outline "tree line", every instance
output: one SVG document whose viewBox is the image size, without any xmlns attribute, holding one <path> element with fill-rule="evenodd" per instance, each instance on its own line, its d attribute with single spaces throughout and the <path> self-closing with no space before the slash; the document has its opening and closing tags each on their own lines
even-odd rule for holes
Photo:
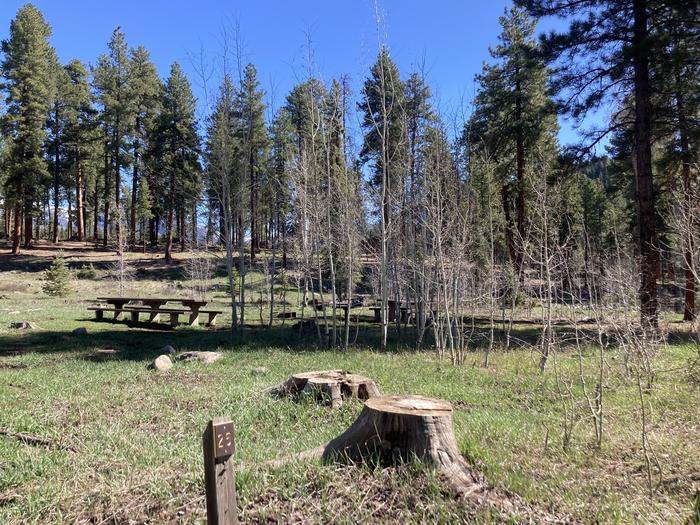
<svg viewBox="0 0 700 525">
<path fill-rule="evenodd" d="M 623 266 L 639 277 L 636 304 L 644 328 L 658 325 L 658 281 L 682 281 L 685 320 L 694 320 L 698 246 L 698 181 L 700 21 L 696 2 L 688 0 L 637 0 L 611 1 L 519 0 L 501 16 L 501 33 L 477 79 L 477 91 L 465 122 L 449 118 L 436 107 L 428 83 L 419 71 L 402 74 L 384 45 L 356 94 L 345 76 L 325 83 L 312 72 L 286 95 L 282 106 L 272 111 L 253 64 L 222 65 L 212 110 L 199 122 L 190 82 L 178 64 L 161 80 L 145 48 L 130 48 L 119 28 L 113 32 L 106 51 L 91 68 L 76 60 L 61 65 L 49 43 L 51 28 L 31 3 L 19 10 L 2 45 L 2 77 L 7 109 L 2 116 L 1 183 L 2 228 L 16 254 L 38 237 L 127 245 L 132 249 L 163 248 L 169 260 L 176 246 L 217 246 L 225 252 L 234 332 L 245 322 L 246 272 L 266 267 L 270 324 L 275 301 L 274 286 L 291 276 L 305 300 L 332 305 L 331 314 L 313 309 L 321 342 L 348 345 L 351 323 L 336 321 L 341 302 L 350 304 L 360 285 L 381 299 L 382 345 L 394 334 L 410 329 L 418 345 L 429 330 L 439 348 L 458 361 L 473 336 L 466 310 L 488 312 L 492 329 L 496 312 L 511 309 L 535 296 L 544 310 L 574 301 L 595 309 L 612 296 L 613 267 Z M 558 116 L 582 122 L 591 114 L 595 125 L 582 128 L 580 145 L 564 148 L 558 142 Z M 569 29 L 535 37 L 537 17 L 567 19 Z M 411 304 L 410 320 L 389 309 L 390 302 Z M 349 132 L 349 118 L 359 116 L 362 136 Z"/>
</svg>

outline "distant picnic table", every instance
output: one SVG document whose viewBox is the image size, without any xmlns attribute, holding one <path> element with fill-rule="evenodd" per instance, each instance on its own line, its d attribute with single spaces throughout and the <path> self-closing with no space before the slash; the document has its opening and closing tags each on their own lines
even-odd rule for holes
<svg viewBox="0 0 700 525">
<path fill-rule="evenodd" d="M 178 326 L 180 315 L 187 315 L 188 319 L 186 323 L 191 326 L 198 326 L 200 315 L 207 314 L 206 326 L 215 326 L 217 316 L 223 312 L 219 310 L 204 309 L 209 301 L 188 298 L 166 297 L 113 297 L 98 297 L 96 301 L 104 303 L 110 306 L 97 306 L 89 307 L 88 310 L 94 311 L 97 320 L 103 320 L 105 311 L 114 313 L 113 319 L 119 321 L 123 319 L 125 313 L 128 313 L 132 322 L 139 322 L 141 314 L 149 315 L 148 322 L 155 323 L 159 322 L 161 315 L 168 315 L 172 326 Z M 164 307 L 168 303 L 178 303 L 183 307 Z"/>
</svg>

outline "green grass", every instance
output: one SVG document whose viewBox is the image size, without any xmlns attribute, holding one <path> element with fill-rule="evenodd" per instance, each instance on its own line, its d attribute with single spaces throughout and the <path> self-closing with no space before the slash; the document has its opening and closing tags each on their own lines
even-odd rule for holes
<svg viewBox="0 0 700 525">
<path fill-rule="evenodd" d="M 227 331 L 199 329 L 155 330 L 129 328 L 125 324 L 92 321 L 82 301 L 107 292 L 113 285 L 100 274 L 95 281 L 75 281 L 76 294 L 64 300 L 41 295 L 37 272 L 0 273 L 0 427 L 37 435 L 74 448 L 75 452 L 31 445 L 0 435 L 0 523 L 128 523 L 197 523 L 204 517 L 201 435 L 207 421 L 216 416 L 231 416 L 236 427 L 239 505 L 242 521 L 302 521 L 316 523 L 500 522 L 506 519 L 474 504 L 455 502 L 430 469 L 416 464 L 381 470 L 363 466 L 347 467 L 310 460 L 273 468 L 262 463 L 321 445 L 347 428 L 362 408 L 359 402 L 349 402 L 336 411 L 315 404 L 273 399 L 260 392 L 297 371 L 339 367 L 374 378 L 384 393 L 421 394 L 453 402 L 455 432 L 461 452 L 497 486 L 514 491 L 534 505 L 566 513 L 585 523 L 681 523 L 690 516 L 694 492 L 700 481 L 700 391 L 688 383 L 686 369 L 697 348 L 680 344 L 662 348 L 654 360 L 656 382 L 646 398 L 650 404 L 649 441 L 662 467 L 661 482 L 651 499 L 646 491 L 637 384 L 625 376 L 621 351 L 611 348 L 606 355 L 605 430 L 602 449 L 596 449 L 578 377 L 578 356 L 569 349 L 555 355 L 561 380 L 572 380 L 577 426 L 569 450 L 562 449 L 563 402 L 558 393 L 553 365 L 542 375 L 537 370 L 539 355 L 528 349 L 494 352 L 489 369 L 481 368 L 482 354 L 468 354 L 466 365 L 454 367 L 431 352 L 415 352 L 398 345 L 383 353 L 361 344 L 347 352 L 317 349 L 313 337 L 301 340 L 291 328 L 248 328 L 244 340 L 231 344 Z M 224 351 L 224 359 L 213 364 L 178 363 L 164 375 L 146 370 L 146 365 L 166 343 L 180 351 L 200 349 Z M 170 285 L 152 276 L 138 284 L 143 293 L 164 293 Z M 593 385 L 595 354 L 590 349 L 583 354 L 584 376 Z M 23 331 L 8 329 L 12 321 L 34 321 L 41 330 Z M 98 358 L 97 349 L 118 349 L 114 358 Z M 87 327 L 89 336 L 71 336 L 70 331 L 79 326 Z M 532 327 L 517 327 L 524 339 L 533 338 Z M 361 341 L 372 341 L 372 333 L 363 334 Z M 258 366 L 268 370 L 263 374 L 252 373 Z"/>
</svg>

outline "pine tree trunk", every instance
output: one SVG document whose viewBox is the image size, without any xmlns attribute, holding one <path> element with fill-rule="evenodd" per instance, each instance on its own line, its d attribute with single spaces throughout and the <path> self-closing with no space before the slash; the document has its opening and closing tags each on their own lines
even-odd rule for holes
<svg viewBox="0 0 700 525">
<path fill-rule="evenodd" d="M 22 233 L 22 223 L 21 219 L 22 215 L 22 205 L 23 189 L 21 181 L 17 179 L 16 186 L 14 221 L 12 249 L 12 254 L 16 255 L 20 253 L 20 240 Z"/>
<path fill-rule="evenodd" d="M 68 205 L 67 214 L 67 239 L 72 239 L 73 237 L 73 231 L 72 227 L 73 223 L 72 219 L 71 219 L 73 211 L 72 208 L 72 202 L 70 198 L 68 198 L 67 201 Z"/>
<path fill-rule="evenodd" d="M 192 246 L 194 250 L 197 246 L 197 205 L 196 200 L 192 206 Z"/>
<path fill-rule="evenodd" d="M 109 234 L 109 229 L 110 193 L 109 158 L 108 141 L 105 145 L 105 152 L 104 167 L 105 171 L 104 190 L 104 212 L 103 235 L 103 245 L 107 246 Z"/>
<path fill-rule="evenodd" d="M 93 199 L 94 197 L 93 208 L 93 239 L 97 244 L 98 238 L 99 202 L 98 179 L 98 175 L 96 174 L 95 178 Z"/>
<path fill-rule="evenodd" d="M 85 234 L 84 223 L 84 214 L 83 191 L 83 182 L 82 165 L 78 156 L 76 164 L 76 182 L 75 186 L 76 196 L 76 215 L 77 235 L 78 241 L 83 242 Z"/>
<path fill-rule="evenodd" d="M 649 53 L 647 7 L 647 0 L 634 0 L 634 24 L 633 51 L 635 102 L 635 157 L 636 179 L 639 219 L 639 244 L 641 257 L 640 310 L 641 323 L 646 328 L 656 329 L 657 325 L 657 281 L 659 269 L 659 253 L 657 244 L 654 189 L 653 182 L 651 144 L 651 113 L 649 67 Z"/>
<path fill-rule="evenodd" d="M 149 219 L 148 228 L 149 226 L 149 243 L 151 248 L 155 248 L 157 244 L 156 223 L 159 220 L 157 214 L 155 216 Z"/>
<path fill-rule="evenodd" d="M 179 220 L 180 228 L 179 236 L 180 246 L 180 251 L 183 252 L 185 251 L 186 239 L 186 218 L 185 207 L 184 202 L 180 207 L 180 222 Z"/>
<path fill-rule="evenodd" d="M 54 148 L 54 178 L 53 182 L 54 196 L 53 206 L 54 204 L 53 217 L 53 234 L 52 241 L 55 245 L 58 241 L 58 224 L 59 220 L 58 218 L 59 196 L 60 158 L 60 154 L 58 138 L 54 137 L 55 141 Z M 58 114 L 56 111 L 54 114 L 56 129 L 58 129 Z"/>
<path fill-rule="evenodd" d="M 253 155 L 252 150 L 249 161 L 250 169 L 250 215 L 251 213 L 250 222 L 250 244 L 251 264 L 254 259 L 256 252 L 259 251 L 259 246 L 257 240 L 256 220 L 257 208 L 257 197 L 256 193 L 257 187 L 257 183 L 255 173 Z"/>
<path fill-rule="evenodd" d="M 133 148 L 134 154 L 132 180 L 131 205 L 130 216 L 130 237 L 129 242 L 131 249 L 134 249 L 136 244 L 136 216 L 137 202 L 138 180 L 139 147 L 138 141 L 135 141 Z M 137 130 L 139 125 L 137 120 Z"/>
<path fill-rule="evenodd" d="M 33 199 L 28 196 L 25 198 L 24 221 L 24 248 L 29 248 L 33 240 L 33 220 L 32 205 Z"/>
<path fill-rule="evenodd" d="M 170 196 L 167 220 L 166 241 L 165 258 L 168 262 L 172 260 L 173 229 L 173 225 L 175 202 L 175 173 L 173 170 L 170 177 Z"/>
</svg>

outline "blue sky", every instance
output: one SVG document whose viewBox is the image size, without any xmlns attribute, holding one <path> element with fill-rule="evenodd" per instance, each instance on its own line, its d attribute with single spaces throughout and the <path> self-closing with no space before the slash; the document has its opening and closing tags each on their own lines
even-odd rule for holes
<svg viewBox="0 0 700 525">
<path fill-rule="evenodd" d="M 179 61 L 191 79 L 203 115 L 206 99 L 196 64 L 203 53 L 210 65 L 220 62 L 224 29 L 231 35 L 235 24 L 239 26 L 245 61 L 252 61 L 257 66 L 262 86 L 268 92 L 271 104 L 278 107 L 291 87 L 307 75 L 308 41 L 310 37 L 315 71 L 325 80 L 347 73 L 356 92 L 375 57 L 380 36 L 386 41 L 404 77 L 417 68 L 423 71 L 435 97 L 434 101 L 448 123 L 462 122 L 475 89 L 474 77 L 488 57 L 488 46 L 495 44 L 500 30 L 498 18 L 510 2 L 503 0 L 380 0 L 382 23 L 378 32 L 373 0 L 259 0 L 255 1 L 187 0 L 34 0 L 34 4 L 41 10 L 53 29 L 51 42 L 63 62 L 73 58 L 94 64 L 98 55 L 104 52 L 111 33 L 116 26 L 121 26 L 130 46 L 143 45 L 149 50 L 161 76 L 166 76 L 173 61 Z M 0 4 L 0 38 L 7 38 L 10 20 L 25 1 L 3 0 Z M 573 142 L 576 134 L 562 121 L 561 142 Z M 209 91 L 214 93 L 220 68 L 216 68 L 208 84 Z M 548 30 L 561 22 L 542 21 L 538 27 Z"/>
</svg>

